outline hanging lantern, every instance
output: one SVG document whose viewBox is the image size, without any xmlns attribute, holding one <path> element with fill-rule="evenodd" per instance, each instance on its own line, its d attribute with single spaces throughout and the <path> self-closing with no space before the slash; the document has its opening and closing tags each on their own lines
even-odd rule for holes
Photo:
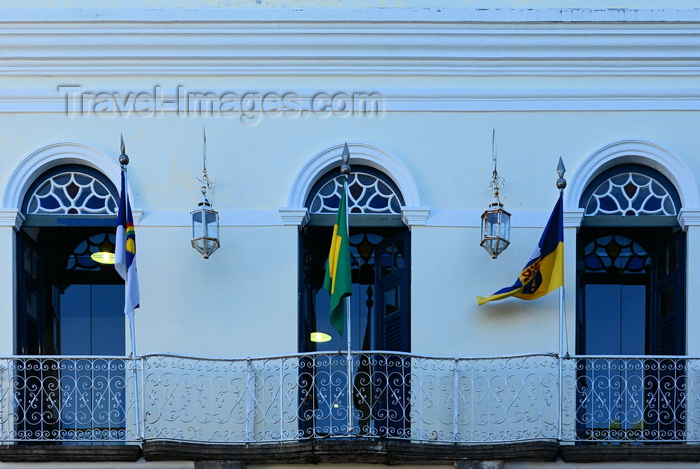
<svg viewBox="0 0 700 469">
<path fill-rule="evenodd" d="M 199 204 L 199 208 L 191 212 L 192 226 L 192 238 L 191 242 L 194 249 L 201 253 L 206 260 L 220 247 L 219 239 L 219 215 L 212 207 L 205 194 L 202 200 Z"/>
<path fill-rule="evenodd" d="M 204 131 L 203 169 L 202 188 L 201 186 L 202 198 L 197 209 L 191 212 L 192 241 L 191 241 L 192 247 L 200 253 L 206 259 L 220 247 L 219 236 L 219 214 L 213 209 L 208 197 L 211 183 L 208 177 L 206 167 L 206 135 Z"/>
<path fill-rule="evenodd" d="M 114 264 L 116 259 L 115 256 L 115 246 L 113 242 L 109 239 L 109 234 L 104 234 L 104 240 L 98 247 L 98 251 L 91 254 L 91 259 L 96 262 L 102 264 Z"/>
<path fill-rule="evenodd" d="M 510 214 L 503 209 L 503 204 L 497 201 L 492 203 L 486 211 L 481 215 L 481 245 L 489 254 L 494 259 L 508 247 L 510 234 Z"/>
<path fill-rule="evenodd" d="M 494 259 L 507 248 L 510 242 L 510 214 L 503 209 L 503 205 L 499 198 L 499 183 L 501 179 L 498 175 L 497 170 L 497 159 L 495 147 L 495 131 L 494 129 L 492 140 L 492 155 L 494 163 L 494 169 L 492 175 L 491 183 L 494 193 L 494 200 L 486 211 L 481 216 L 481 245 L 489 254 Z"/>
</svg>

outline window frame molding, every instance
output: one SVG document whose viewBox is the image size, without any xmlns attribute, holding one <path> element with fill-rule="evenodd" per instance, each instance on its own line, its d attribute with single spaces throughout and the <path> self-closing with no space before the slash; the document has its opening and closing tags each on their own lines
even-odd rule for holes
<svg viewBox="0 0 700 469">
<path fill-rule="evenodd" d="M 430 210 L 422 205 L 418 188 L 410 172 L 402 162 L 392 155 L 370 144 L 354 142 L 347 142 L 350 155 L 349 163 L 368 166 L 381 172 L 391 179 L 398 188 L 406 204 L 401 206 L 401 217 L 404 223 L 409 227 L 426 224 Z M 306 200 L 311 190 L 317 181 L 332 169 L 341 165 L 344 143 L 339 143 L 323 150 L 307 160 L 295 177 L 288 193 L 287 206 L 279 208 L 279 213 L 284 225 L 295 225 L 301 227 L 309 222 L 309 211 L 305 206 Z"/>
<path fill-rule="evenodd" d="M 72 164 L 89 167 L 103 174 L 119 191 L 120 183 L 120 167 L 116 160 L 109 157 L 96 149 L 84 144 L 73 142 L 55 142 L 37 149 L 24 158 L 13 170 L 7 183 L 0 207 L 0 226 L 13 226 L 16 231 L 20 229 L 24 220 L 24 216 L 21 211 L 25 195 L 36 179 L 49 170 L 57 166 Z M 133 210 L 134 222 L 137 226 L 142 216 L 142 210 Z M 129 197 L 134 200 L 130 188 Z"/>
<path fill-rule="evenodd" d="M 630 140 L 617 141 L 604 146 L 590 154 L 575 170 L 569 188 L 565 191 L 564 208 L 564 222 L 566 227 L 581 227 L 583 220 L 584 209 L 579 207 L 579 202 L 589 184 L 601 173 L 615 166 L 626 164 L 635 164 L 650 167 L 665 176 L 675 188 L 678 193 L 681 203 L 677 218 L 679 224 L 685 232 L 689 226 L 700 226 L 700 196 L 696 182 L 690 169 L 684 161 L 670 151 L 654 143 L 642 140 Z"/>
</svg>

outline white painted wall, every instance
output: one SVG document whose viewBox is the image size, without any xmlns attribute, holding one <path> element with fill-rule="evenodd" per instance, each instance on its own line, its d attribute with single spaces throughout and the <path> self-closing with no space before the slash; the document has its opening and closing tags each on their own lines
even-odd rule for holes
<svg viewBox="0 0 700 469">
<path fill-rule="evenodd" d="M 240 357 L 296 353 L 297 308 L 296 227 L 265 227 L 261 228 L 223 228 L 221 235 L 222 248 L 206 261 L 188 245 L 189 229 L 145 228 L 139 230 L 139 269 L 142 293 L 142 308 L 137 311 L 137 328 L 141 354 L 165 352 L 207 357 Z"/>
</svg>

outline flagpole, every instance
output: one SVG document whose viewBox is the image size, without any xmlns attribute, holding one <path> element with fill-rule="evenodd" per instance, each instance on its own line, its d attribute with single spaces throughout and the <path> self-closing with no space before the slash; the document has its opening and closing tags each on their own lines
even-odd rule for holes
<svg viewBox="0 0 700 469">
<path fill-rule="evenodd" d="M 348 433 L 350 433 L 353 426 L 353 406 L 352 408 L 353 401 L 352 397 L 353 393 L 353 385 L 354 381 L 353 374 L 353 363 L 351 349 L 351 330 L 350 295 L 345 298 L 347 340 L 347 373 L 348 385 L 347 383 L 348 391 L 348 406 L 347 404 L 348 413 L 347 417 L 348 421 Z"/>
<path fill-rule="evenodd" d="M 351 311 L 350 296 L 346 296 L 345 299 L 346 303 L 345 304 L 346 315 L 347 347 L 348 356 L 351 352 L 352 346 L 351 335 L 352 337 L 351 328 Z M 349 216 L 347 212 L 347 180 L 348 176 L 346 175 L 344 178 L 344 188 L 346 195 L 346 225 L 348 232 L 348 238 L 350 229 L 349 222 Z"/>
<path fill-rule="evenodd" d="M 132 308 L 128 313 L 130 328 L 131 354 L 133 365 L 132 371 L 133 375 L 134 402 L 137 438 L 141 440 L 142 434 L 141 427 L 139 403 L 138 375 L 137 371 L 138 367 L 138 361 L 136 351 L 135 328 L 134 310 Z M 120 146 L 121 153 L 119 157 L 124 184 L 123 184 L 121 197 L 128 198 L 128 190 L 127 167 L 129 163 L 129 158 L 125 151 L 125 146 L 122 134 Z M 129 284 L 130 284 L 128 273 L 124 278 L 125 282 L 125 305 L 129 304 L 129 297 L 130 293 Z M 124 249 L 124 246 L 115 246 L 116 249 Z M 129 207 L 128 203 L 125 207 Z"/>
<path fill-rule="evenodd" d="M 562 403 L 563 393 L 564 336 L 565 326 L 564 314 L 565 302 L 565 279 L 562 271 L 562 283 L 559 289 L 559 351 L 558 355 L 559 367 L 559 390 L 558 409 L 559 422 L 558 429 L 558 440 L 562 441 L 562 432 L 563 418 L 562 414 L 563 408 Z M 557 188 L 560 190 L 560 197 L 562 197 L 567 184 L 566 180 L 563 177 L 566 171 L 561 157 L 560 156 L 557 168 L 557 173 L 559 177 L 556 183 Z M 562 259 L 562 269 L 565 269 L 564 259 Z M 565 357 L 568 358 L 568 350 Z M 562 231 L 563 229 L 563 219 L 562 221 Z M 562 242 L 564 241 L 562 232 Z M 562 251 L 562 256 L 565 254 Z"/>
<path fill-rule="evenodd" d="M 345 296 L 345 315 L 346 327 L 345 327 L 347 343 L 347 390 L 347 430 L 349 434 L 353 427 L 353 410 L 352 405 L 353 401 L 352 397 L 353 391 L 353 365 L 352 356 L 351 309 L 350 296 Z M 345 195 L 345 214 L 346 218 L 345 222 L 348 239 L 350 229 L 349 220 L 349 216 L 347 208 L 348 186 L 348 179 L 351 172 L 351 167 L 349 163 L 349 150 L 346 142 L 342 153 L 343 163 L 341 166 L 341 173 L 343 176 L 343 188 Z"/>
<path fill-rule="evenodd" d="M 137 435 L 138 439 L 142 439 L 139 405 L 138 374 L 137 372 L 138 362 L 136 354 L 135 327 L 134 313 L 133 311 L 129 314 L 130 324 L 131 344 L 131 348 L 133 364 L 134 395 L 135 414 Z"/>
</svg>

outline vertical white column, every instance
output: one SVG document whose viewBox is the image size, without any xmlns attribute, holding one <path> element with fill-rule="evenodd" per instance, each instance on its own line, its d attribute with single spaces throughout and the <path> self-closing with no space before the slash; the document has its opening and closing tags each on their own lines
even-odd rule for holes
<svg viewBox="0 0 700 469">
<path fill-rule="evenodd" d="M 16 288 L 16 230 L 21 226 L 22 216 L 16 211 L 5 211 L 0 213 L 0 244 L 3 248 L 4 255 L 0 256 L 0 357 L 14 354 L 15 334 Z"/>
<path fill-rule="evenodd" d="M 0 256 L 0 357 L 5 357 L 15 354 L 15 336 L 16 326 L 15 313 L 17 309 L 16 280 L 17 239 L 16 232 L 21 225 L 23 216 L 15 210 L 0 212 L 0 244 L 3 248 L 4 255 Z M 0 433 L 7 435 L 14 434 L 14 424 L 12 402 L 9 386 L 11 378 L 10 361 L 0 359 Z"/>
<path fill-rule="evenodd" d="M 561 298 L 560 311 L 564 325 L 560 330 L 561 337 L 560 350 L 564 356 L 568 354 L 575 355 L 576 349 L 576 281 L 576 255 L 577 231 L 582 221 L 583 213 L 579 211 L 569 211 L 564 213 L 564 248 L 565 252 L 564 275 L 564 284 L 569 293 Z M 558 430 L 558 438 L 566 444 L 570 443 L 575 434 L 576 426 L 575 422 L 577 397 L 576 392 L 576 378 L 575 361 L 568 359 L 559 359 L 560 373 Z"/>
<path fill-rule="evenodd" d="M 700 357 L 700 341 L 696 340 L 700 333 L 700 289 L 695 287 L 700 277 L 700 263 L 696 261 L 700 255 L 700 226 L 696 225 L 686 226 L 687 238 L 686 269 L 686 352 L 689 357 Z M 688 368 L 686 388 L 686 394 L 688 396 L 686 425 L 687 441 L 700 441 L 700 424 L 698 420 L 700 413 L 700 404 L 697 399 L 700 394 L 700 360 L 688 360 L 686 364 Z"/>
</svg>

